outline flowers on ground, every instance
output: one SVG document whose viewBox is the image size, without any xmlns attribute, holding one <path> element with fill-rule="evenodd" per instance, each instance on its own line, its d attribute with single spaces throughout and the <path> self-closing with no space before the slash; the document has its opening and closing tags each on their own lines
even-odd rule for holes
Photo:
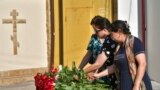
<svg viewBox="0 0 160 90">
<path fill-rule="evenodd" d="M 58 72 L 58 68 L 52 68 L 50 71 L 43 74 L 41 73 L 36 73 L 38 74 L 34 77 L 35 81 L 36 90 L 54 90 L 55 86 L 55 76 L 56 76 Z"/>
<path fill-rule="evenodd" d="M 108 85 L 105 84 L 101 81 L 97 80 L 93 81 L 89 81 L 87 78 L 86 72 L 85 74 L 83 70 L 81 70 L 77 69 L 74 62 L 73 61 L 73 65 L 71 71 L 67 66 L 65 67 L 53 68 L 49 71 L 43 74 L 39 73 L 37 73 L 37 75 L 33 78 L 35 78 L 35 82 L 36 90 L 107 90 L 108 86 Z M 110 90 L 109 88 L 108 90 Z"/>
</svg>

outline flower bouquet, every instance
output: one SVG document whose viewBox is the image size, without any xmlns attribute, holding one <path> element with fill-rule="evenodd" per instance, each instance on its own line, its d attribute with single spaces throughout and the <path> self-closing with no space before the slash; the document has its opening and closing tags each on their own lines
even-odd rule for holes
<svg viewBox="0 0 160 90">
<path fill-rule="evenodd" d="M 55 76 L 56 76 L 58 72 L 58 68 L 52 68 L 50 71 L 43 74 L 39 73 L 36 73 L 38 74 L 34 77 L 35 81 L 36 90 L 54 90 L 55 86 L 55 80 L 56 80 Z"/>
<path fill-rule="evenodd" d="M 53 68 L 48 72 L 47 72 L 44 74 L 42 74 L 38 73 L 35 77 L 35 82 L 36 90 L 108 90 L 106 89 L 110 90 L 108 85 L 104 84 L 103 81 L 97 80 L 91 81 L 87 79 L 87 77 L 86 73 L 82 70 L 77 69 L 75 65 L 75 62 L 73 62 L 72 69 L 70 70 L 67 66 L 65 67 L 57 68 Z"/>
</svg>

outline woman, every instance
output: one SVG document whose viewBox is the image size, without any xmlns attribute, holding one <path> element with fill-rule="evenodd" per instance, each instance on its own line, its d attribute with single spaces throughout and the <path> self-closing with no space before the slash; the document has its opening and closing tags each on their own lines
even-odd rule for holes
<svg viewBox="0 0 160 90">
<path fill-rule="evenodd" d="M 105 21 L 105 23 L 108 27 L 110 24 L 109 20 L 108 20 L 105 18 L 101 16 L 98 15 L 96 16 L 92 19 L 90 24 L 94 30 L 95 34 L 92 34 L 90 41 L 87 48 L 87 52 L 83 58 L 79 66 L 79 69 L 83 69 L 87 64 L 88 63 L 92 64 L 95 63 L 96 60 L 99 53 L 100 53 L 101 49 L 102 46 L 104 41 L 105 37 L 103 37 L 103 33 L 104 33 L 106 32 L 101 32 L 101 30 L 99 31 L 96 30 L 95 26 L 100 26 L 101 22 Z"/>
<path fill-rule="evenodd" d="M 112 65 L 112 69 L 111 67 L 100 73 L 96 74 L 93 75 L 97 78 L 98 78 L 102 76 L 108 75 L 114 72 L 115 70 L 115 74 L 116 72 L 120 81 L 120 90 L 152 90 L 152 87 L 150 79 L 145 69 L 146 69 L 146 57 L 145 55 L 143 46 L 140 40 L 140 39 L 137 38 L 131 35 L 128 24 L 124 21 L 120 20 L 116 20 L 116 21 L 112 23 L 110 31 L 111 31 L 111 35 L 114 40 L 119 44 L 115 53 L 114 64 L 116 65 Z"/>
<path fill-rule="evenodd" d="M 98 69 L 99 72 L 105 69 L 109 66 L 113 64 L 113 53 L 116 47 L 116 43 L 110 38 L 110 34 L 108 30 L 108 29 L 110 25 L 109 20 L 106 20 L 108 19 L 101 17 L 103 18 L 100 18 L 93 20 L 94 23 L 91 22 L 91 24 L 95 32 L 99 39 L 100 39 L 104 40 L 103 47 L 102 45 L 100 49 L 99 47 L 97 50 L 96 46 L 97 45 L 97 40 L 96 42 L 94 38 L 92 42 L 91 40 L 91 44 L 89 44 L 89 49 L 91 53 L 92 51 L 92 55 L 94 54 L 93 52 L 95 51 L 98 53 L 94 56 L 96 56 L 96 58 L 94 58 L 93 64 L 83 70 L 87 73 L 89 73 L 88 75 L 89 77 L 91 73 L 92 75 L 92 71 L 93 72 Z M 100 78 L 105 81 L 105 83 L 109 84 L 112 88 L 116 87 L 116 86 L 115 82 L 116 78 L 114 74 L 106 77 Z M 86 63 L 89 58 L 90 57 L 86 58 L 86 56 L 85 56 L 80 65 L 80 68 L 85 65 L 84 64 L 83 65 L 84 61 L 86 66 Z M 101 57 L 101 54 L 107 55 L 105 56 L 109 58 L 105 58 Z M 107 52 L 103 52 L 104 50 L 108 50 Z M 101 41 L 101 46 L 102 44 L 102 43 Z M 87 53 L 86 55 L 88 55 Z M 92 78 L 91 76 L 90 78 Z M 106 61 L 108 62 L 105 62 Z"/>
</svg>

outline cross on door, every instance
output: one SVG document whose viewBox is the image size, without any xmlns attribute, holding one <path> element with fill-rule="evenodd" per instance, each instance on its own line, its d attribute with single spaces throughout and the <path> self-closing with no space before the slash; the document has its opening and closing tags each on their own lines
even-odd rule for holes
<svg viewBox="0 0 160 90">
<path fill-rule="evenodd" d="M 17 40 L 17 24 L 27 23 L 26 22 L 26 20 L 24 19 L 17 19 L 16 17 L 18 16 L 18 12 L 14 9 L 13 9 L 10 14 L 12 17 L 12 19 L 3 19 L 2 22 L 4 24 L 13 24 L 13 35 L 11 35 L 11 39 L 13 42 L 13 54 L 16 55 L 18 54 L 17 47 L 19 47 L 19 42 Z"/>
</svg>

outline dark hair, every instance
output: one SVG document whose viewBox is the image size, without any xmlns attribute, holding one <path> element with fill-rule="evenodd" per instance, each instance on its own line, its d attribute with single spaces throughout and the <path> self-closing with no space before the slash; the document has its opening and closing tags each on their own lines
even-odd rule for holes
<svg viewBox="0 0 160 90">
<path fill-rule="evenodd" d="M 90 25 L 93 25 L 98 19 L 102 19 L 103 17 L 98 15 L 94 17 L 93 17 L 90 23 Z"/>
<path fill-rule="evenodd" d="M 110 31 L 113 32 L 118 32 L 120 29 L 121 31 L 119 31 L 123 33 L 126 34 L 131 34 L 128 23 L 126 22 L 128 21 L 117 20 L 113 22 L 110 26 Z"/>
<path fill-rule="evenodd" d="M 94 25 L 98 28 L 100 29 L 104 29 L 104 28 L 108 29 L 110 25 L 110 21 L 106 18 L 98 15 L 96 16 L 92 19 L 90 24 L 93 25 Z"/>
</svg>

